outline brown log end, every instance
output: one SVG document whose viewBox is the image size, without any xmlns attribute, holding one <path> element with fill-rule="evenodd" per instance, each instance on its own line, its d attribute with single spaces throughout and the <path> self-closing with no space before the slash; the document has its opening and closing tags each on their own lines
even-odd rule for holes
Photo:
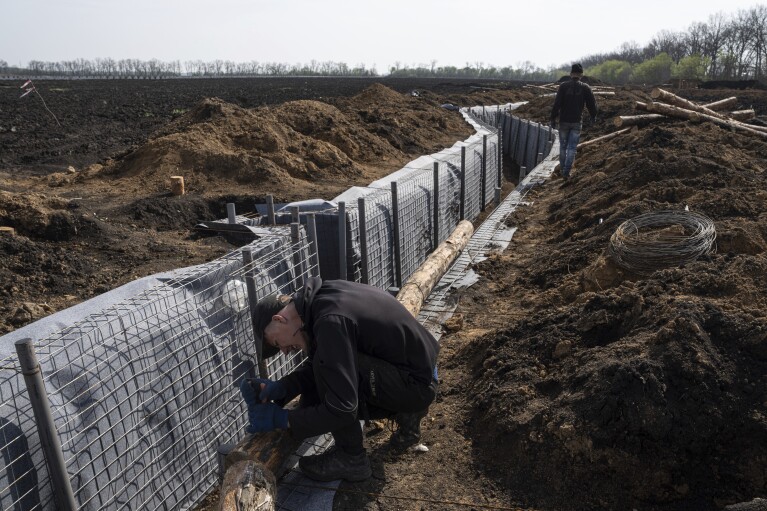
<svg viewBox="0 0 767 511">
<path fill-rule="evenodd" d="M 219 504 L 219 511 L 270 511 L 275 509 L 276 497 L 276 481 L 272 473 L 259 463 L 252 460 L 244 460 L 236 463 L 227 471 L 223 482 Z"/>
<path fill-rule="evenodd" d="M 178 196 L 185 194 L 184 176 L 171 176 L 171 190 L 172 194 Z"/>
</svg>

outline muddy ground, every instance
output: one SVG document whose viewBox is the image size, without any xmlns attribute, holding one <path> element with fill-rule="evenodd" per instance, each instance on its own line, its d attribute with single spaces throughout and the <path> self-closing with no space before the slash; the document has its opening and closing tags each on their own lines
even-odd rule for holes
<svg viewBox="0 0 767 511">
<path fill-rule="evenodd" d="M 441 393 L 424 423 L 423 439 L 430 452 L 397 454 L 385 450 L 389 430 L 368 428 L 374 475 L 365 483 L 343 484 L 335 500 L 335 509 L 415 510 L 420 509 L 717 509 L 767 494 L 767 371 L 767 225 L 766 140 L 707 124 L 665 120 L 580 151 L 571 181 L 554 180 L 527 193 L 528 202 L 507 220 L 519 228 L 510 247 L 476 266 L 481 281 L 462 293 L 457 317 L 445 326 L 440 359 Z M 224 203 L 236 201 L 239 211 L 272 192 L 278 201 L 314 197 L 329 198 L 344 189 L 383 176 L 411 158 L 447 146 L 471 133 L 458 115 L 438 106 L 445 101 L 466 106 L 530 100 L 517 114 L 540 121 L 547 120 L 552 98 L 518 84 L 439 83 L 384 84 L 339 81 L 336 95 L 295 83 L 256 93 L 244 82 L 203 83 L 196 98 L 192 81 L 178 81 L 181 92 L 173 94 L 173 82 L 102 83 L 108 97 L 101 98 L 97 82 L 47 83 L 48 104 L 67 128 L 61 131 L 38 103 L 19 104 L 14 83 L 1 83 L 0 224 L 16 227 L 17 236 L 0 238 L 1 333 L 142 275 L 207 260 L 233 248 L 220 238 L 195 236 L 189 229 L 197 220 L 224 217 Z M 644 212 L 685 207 L 714 219 L 718 251 L 695 262 L 641 276 L 617 265 L 606 253 L 610 237 L 622 222 Z M 632 114 L 634 100 L 649 100 L 649 89 L 618 89 L 614 97 L 598 97 L 601 113 L 595 125 L 584 128 L 582 141 L 613 131 L 612 117 Z M 737 95 L 740 108 L 754 107 L 762 118 L 767 114 L 767 93 L 759 90 L 685 90 L 675 92 L 701 102 Z M 187 176 L 189 196 L 169 197 L 167 178 L 175 173 Z M 163 112 L 150 123 L 141 111 Z M 97 142 L 90 152 L 83 146 L 91 134 Z M 107 101 L 100 115 L 88 109 Z"/>
</svg>

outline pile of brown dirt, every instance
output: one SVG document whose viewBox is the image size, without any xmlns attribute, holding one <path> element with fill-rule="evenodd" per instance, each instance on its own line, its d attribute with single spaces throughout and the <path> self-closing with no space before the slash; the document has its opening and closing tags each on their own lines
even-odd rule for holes
<svg viewBox="0 0 767 511">
<path fill-rule="evenodd" d="M 449 364 L 468 373 L 465 392 L 473 396 L 468 428 L 481 458 L 526 503 L 553 509 L 710 509 L 764 495 L 767 454 L 767 268 L 767 180 L 766 141 L 709 124 L 666 121 L 587 148 L 578 155 L 573 178 L 564 184 L 558 179 L 529 195 L 535 206 L 518 210 L 508 221 L 519 228 L 509 250 L 477 265 L 484 279 L 463 298 L 467 329 L 451 338 L 462 346 Z M 686 206 L 715 220 L 718 252 L 685 266 L 660 269 L 645 279 L 615 264 L 606 252 L 610 236 L 623 221 L 653 210 L 682 209 Z M 616 102 L 631 103 L 620 95 L 618 100 L 601 101 L 607 111 Z M 487 334 L 488 322 L 498 328 Z"/>
</svg>

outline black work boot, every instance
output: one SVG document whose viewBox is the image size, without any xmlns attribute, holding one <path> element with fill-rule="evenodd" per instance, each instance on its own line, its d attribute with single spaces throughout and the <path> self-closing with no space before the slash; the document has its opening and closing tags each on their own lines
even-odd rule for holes
<svg viewBox="0 0 767 511">
<path fill-rule="evenodd" d="M 366 480 L 372 475 L 372 471 L 369 459 L 365 451 L 357 455 L 348 454 L 341 449 L 334 445 L 321 454 L 303 457 L 299 459 L 299 466 L 304 474 L 311 479 L 324 482 L 342 479 L 352 482 L 356 482 Z"/>
<path fill-rule="evenodd" d="M 409 447 L 417 444 L 420 440 L 420 422 L 427 414 L 427 410 L 415 412 L 410 413 L 400 412 L 395 415 L 395 421 L 399 428 L 393 433 L 389 441 L 390 447 L 399 450 L 403 450 Z"/>
</svg>

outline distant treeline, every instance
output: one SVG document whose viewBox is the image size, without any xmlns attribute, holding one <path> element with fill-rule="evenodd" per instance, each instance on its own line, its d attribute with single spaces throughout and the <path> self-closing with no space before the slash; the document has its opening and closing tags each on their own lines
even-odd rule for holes
<svg viewBox="0 0 767 511">
<path fill-rule="evenodd" d="M 5 60 L 0 60 L 0 74 L 11 74 L 25 76 L 33 76 L 109 78 L 166 78 L 190 76 L 195 77 L 282 76 L 379 76 L 375 68 L 366 68 L 364 64 L 352 67 L 342 62 L 322 62 L 312 61 L 308 64 L 292 65 L 281 63 L 263 63 L 254 61 L 239 63 L 227 60 L 217 60 L 206 62 L 201 60 L 164 62 L 156 59 L 149 60 L 100 58 L 89 60 L 81 58 L 69 61 L 51 62 L 33 60 L 24 68 L 9 67 Z"/>
<path fill-rule="evenodd" d="M 720 13 L 711 16 L 707 22 L 695 22 L 685 31 L 677 32 L 662 30 L 644 48 L 634 42 L 623 43 L 618 50 L 580 58 L 586 74 L 609 83 L 662 83 L 672 78 L 691 80 L 759 80 L 767 77 L 767 5 L 758 5 L 729 15 Z M 368 68 L 363 64 L 352 67 L 342 62 L 324 62 L 312 61 L 308 64 L 263 63 L 255 61 L 241 63 L 225 60 L 206 62 L 200 60 L 163 62 L 156 59 L 151 60 L 98 58 L 94 60 L 79 59 L 58 62 L 30 61 L 25 68 L 10 67 L 5 60 L 0 60 L 0 74 L 27 76 L 117 78 L 227 77 L 272 76 L 330 76 L 375 77 L 380 76 L 375 67 Z M 428 64 L 410 66 L 397 63 L 388 70 L 389 77 L 410 77 L 471 78 L 537 81 L 554 81 L 569 72 L 570 64 L 542 69 L 528 61 L 516 67 L 497 67 L 485 65 L 481 62 L 468 63 L 464 66 L 437 66 L 435 60 Z"/>
<path fill-rule="evenodd" d="M 737 80 L 764 79 L 767 74 L 767 5 L 758 5 L 731 15 L 720 13 L 710 16 L 708 22 L 695 22 L 685 31 L 675 32 L 666 30 L 660 31 L 646 46 L 641 47 L 634 42 L 624 43 L 617 51 L 589 56 L 582 59 L 586 74 L 611 83 L 661 83 L 671 78 L 707 80 Z"/>
</svg>

